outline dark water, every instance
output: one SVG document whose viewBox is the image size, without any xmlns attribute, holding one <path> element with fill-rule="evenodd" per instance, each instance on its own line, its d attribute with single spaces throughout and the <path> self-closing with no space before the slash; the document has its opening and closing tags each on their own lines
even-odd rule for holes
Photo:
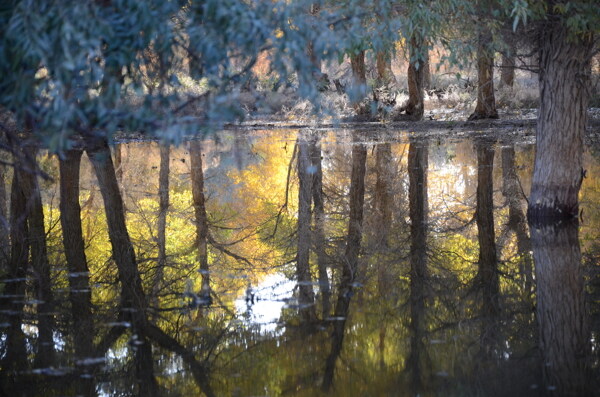
<svg viewBox="0 0 600 397">
<path fill-rule="evenodd" d="M 166 151 L 154 143 L 125 143 L 112 150 L 112 161 L 102 147 L 92 153 L 93 162 L 84 154 L 79 168 L 76 152 L 60 164 L 56 157 L 40 156 L 39 163 L 54 181 L 38 180 L 41 203 L 36 200 L 35 180 L 4 170 L 4 214 L 13 213 L 2 226 L 2 294 L 0 298 L 0 395 L 13 396 L 159 396 L 213 395 L 218 396 L 573 396 L 598 395 L 600 266 L 600 152 L 592 148 L 586 154 L 587 175 L 580 196 L 583 212 L 579 223 L 530 230 L 525 217 L 534 151 L 531 143 L 504 143 L 481 139 L 417 139 L 405 134 L 389 134 L 393 139 L 349 132 L 274 131 L 232 134 Z"/>
</svg>

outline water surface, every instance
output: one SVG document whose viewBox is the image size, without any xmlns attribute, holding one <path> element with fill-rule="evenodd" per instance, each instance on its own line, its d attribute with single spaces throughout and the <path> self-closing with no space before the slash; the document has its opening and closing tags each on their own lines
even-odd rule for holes
<svg viewBox="0 0 600 397">
<path fill-rule="evenodd" d="M 581 222 L 556 227 L 530 230 L 525 217 L 534 153 L 531 142 L 500 142 L 484 138 L 426 139 L 399 132 L 329 131 L 286 131 L 230 132 L 167 151 L 154 142 L 128 142 L 114 147 L 111 160 L 97 152 L 93 165 L 84 153 L 78 179 L 66 171 L 80 168 L 64 162 L 60 180 L 58 158 L 41 155 L 38 161 L 54 181 L 39 180 L 46 240 L 34 233 L 32 216 L 11 217 L 11 228 L 26 224 L 22 246 L 4 240 L 2 313 L 0 328 L 0 382 L 3 395 L 110 396 L 136 395 L 297 396 L 436 396 L 597 395 L 600 276 L 600 151 L 591 147 L 586 154 L 587 175 L 581 191 Z M 8 201 L 19 199 L 11 171 L 3 179 Z M 65 192 L 79 185 L 78 199 L 61 205 L 60 183 Z M 81 229 L 73 228 L 73 217 L 61 228 L 61 210 L 81 219 Z M 48 275 L 34 262 L 45 245 Z M 126 230 L 118 230 L 120 212 L 124 215 Z M 75 256 L 80 239 L 84 255 Z"/>
</svg>

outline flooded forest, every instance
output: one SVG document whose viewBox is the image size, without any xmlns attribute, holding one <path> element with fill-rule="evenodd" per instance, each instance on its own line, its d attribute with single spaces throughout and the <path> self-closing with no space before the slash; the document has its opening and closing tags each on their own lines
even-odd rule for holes
<svg viewBox="0 0 600 397">
<path fill-rule="evenodd" d="M 600 396 L 600 8 L 595 0 L 427 0 L 84 0 L 76 2 L 9 0 L 0 2 L 0 397 L 249 396 L 573 397 Z"/>
</svg>

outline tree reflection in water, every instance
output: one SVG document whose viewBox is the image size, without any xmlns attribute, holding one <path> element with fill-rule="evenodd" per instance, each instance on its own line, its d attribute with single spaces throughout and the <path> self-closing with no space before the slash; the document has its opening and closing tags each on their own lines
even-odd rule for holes
<svg viewBox="0 0 600 397">
<path fill-rule="evenodd" d="M 399 142 L 376 140 L 366 132 L 327 134 L 321 131 L 281 131 L 192 144 L 188 150 L 135 142 L 119 147 L 120 169 L 115 170 L 109 148 L 105 141 L 87 140 L 85 150 L 70 150 L 60 159 L 38 156 L 39 167 L 58 182 L 49 182 L 24 171 L 0 173 L 0 204 L 6 199 L 10 227 L 2 230 L 0 350 L 0 395 L 323 395 L 594 395 L 598 370 L 593 355 L 596 303 L 585 296 L 594 289 L 587 277 L 598 265 L 597 182 L 593 172 L 583 184 L 583 207 L 591 203 L 588 224 L 534 228 L 530 240 L 523 211 L 532 159 L 532 147 L 504 145 L 500 151 L 494 143 L 486 141 L 443 143 L 402 137 Z M 250 312 L 265 299 L 276 300 L 273 324 L 261 325 Z M 286 296 L 275 296 L 262 286 L 277 279 L 300 286 Z M 190 304 L 190 296 L 209 296 L 200 304 Z M 590 169 L 597 169 L 597 158 L 590 156 Z M 530 252 L 532 248 L 535 261 L 535 278 Z"/>
</svg>

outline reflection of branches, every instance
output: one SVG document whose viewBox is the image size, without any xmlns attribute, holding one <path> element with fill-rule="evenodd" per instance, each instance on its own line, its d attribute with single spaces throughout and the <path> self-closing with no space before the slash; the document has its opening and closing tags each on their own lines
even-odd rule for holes
<svg viewBox="0 0 600 397">
<path fill-rule="evenodd" d="M 231 257 L 252 267 L 253 267 L 253 264 L 246 258 L 234 253 L 226 248 L 221 244 L 214 240 L 214 238 L 209 234 L 207 237 L 208 242 L 215 248 L 220 251 L 226 255 Z"/>
<path fill-rule="evenodd" d="M 298 146 L 297 141 L 294 146 L 292 155 L 288 166 L 286 182 L 285 198 L 284 203 L 281 207 L 276 217 L 275 226 L 271 238 L 274 238 L 276 234 L 280 220 L 282 212 L 287 209 L 288 203 L 289 191 L 291 172 L 293 165 L 294 160 L 297 152 Z"/>
</svg>

